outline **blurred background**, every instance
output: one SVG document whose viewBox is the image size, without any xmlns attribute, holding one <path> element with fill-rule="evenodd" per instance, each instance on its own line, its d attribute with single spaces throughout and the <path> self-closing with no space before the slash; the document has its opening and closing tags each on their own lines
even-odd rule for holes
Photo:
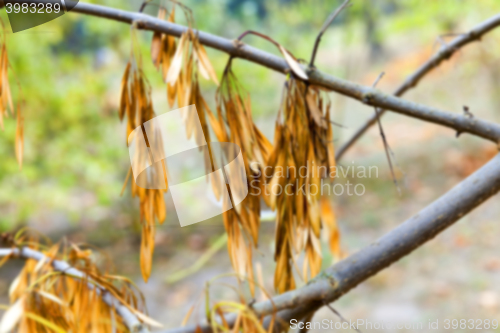
<svg viewBox="0 0 500 333">
<path fill-rule="evenodd" d="M 151 279 L 146 285 L 140 276 L 139 263 L 140 235 L 138 201 L 131 198 L 129 189 L 120 194 L 130 163 L 123 124 L 119 121 L 117 112 L 121 78 L 130 53 L 130 25 L 71 13 L 46 24 L 16 34 L 6 33 L 8 51 L 13 71 L 11 78 L 15 99 L 19 98 L 18 82 L 25 100 L 25 151 L 23 169 L 19 170 L 14 154 L 15 120 L 7 118 L 4 131 L 0 131 L 0 231 L 14 231 L 28 225 L 57 241 L 64 238 L 72 242 L 95 245 L 114 263 L 113 272 L 133 278 L 146 297 L 150 315 L 168 328 L 179 326 L 191 306 L 197 302 L 200 310 L 194 312 L 192 320 L 203 317 L 202 295 L 206 281 L 232 271 L 223 240 L 224 229 L 220 218 L 181 228 L 168 193 L 168 219 L 157 231 L 156 248 Z M 500 319 L 500 245 L 498 241 L 500 208 L 497 195 L 423 247 L 361 285 L 333 305 L 346 319 L 397 322 L 424 322 L 448 319 Z M 490 159 L 498 150 L 493 144 L 465 134 L 457 138 L 452 130 L 388 112 L 383 118 L 385 132 L 397 162 L 396 170 L 402 193 L 400 197 L 392 181 L 378 129 L 374 126 L 340 161 L 340 165 L 377 166 L 378 177 L 351 180 L 365 185 L 366 191 L 362 196 L 332 196 L 340 226 L 342 247 L 347 254 L 360 249 L 420 210 Z M 500 11 L 500 3 L 495 0 L 448 0 L 434 1 L 412 0 L 352 0 L 353 6 L 341 14 L 323 36 L 315 66 L 324 72 L 369 86 L 383 70 L 385 75 L 376 87 L 389 94 L 446 42 Z M 187 0 L 181 2 L 191 8 L 198 28 L 233 40 L 245 30 L 255 30 L 270 36 L 288 48 L 297 58 L 309 59 L 316 35 L 328 15 L 342 1 L 260 0 Z M 500 122 L 500 28 L 463 49 L 427 76 L 403 98 L 460 114 L 465 104 L 476 117 Z M 233 68 L 241 83 L 251 95 L 254 120 L 270 140 L 273 131 L 285 76 L 237 58 Z M 374 111 L 365 105 L 332 92 L 332 119 L 347 128 L 335 128 L 335 145 L 340 146 Z M 151 32 L 138 32 L 147 77 L 152 85 L 155 110 L 159 114 L 169 111 L 164 84 L 150 61 Z M 262 271 L 267 291 L 273 295 L 273 221 L 265 221 L 261 230 L 260 246 L 254 257 Z M 0 302 L 6 305 L 8 285 L 22 264 L 13 262 L 0 269 Z M 137 11 L 142 2 L 102 0 L 88 2 Z M 228 58 L 223 52 L 206 49 L 219 76 Z M 265 41 L 248 35 L 244 42 L 278 55 L 277 49 Z M 213 286 L 211 292 L 212 299 L 233 298 L 237 296 L 230 288 Z M 202 79 L 202 90 L 208 103 L 213 107 L 216 85 Z M 322 309 L 315 316 L 315 322 L 324 318 L 340 321 L 329 309 Z M 328 266 L 334 262 L 325 245 L 323 265 Z M 156 16 L 156 7 L 148 6 L 145 12 Z M 8 27 L 8 17 L 2 9 L 0 16 Z M 233 278 L 226 277 L 216 281 L 236 283 Z M 183 25 L 186 21 L 178 11 L 177 22 Z"/>
</svg>

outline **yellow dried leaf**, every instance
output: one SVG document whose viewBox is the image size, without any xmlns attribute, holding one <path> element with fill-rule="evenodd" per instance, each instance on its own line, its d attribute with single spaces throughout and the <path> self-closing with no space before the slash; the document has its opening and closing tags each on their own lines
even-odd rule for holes
<svg viewBox="0 0 500 333">
<path fill-rule="evenodd" d="M 185 47 L 188 46 L 187 39 L 188 38 L 185 32 L 181 37 L 178 44 L 177 49 L 170 66 L 167 74 L 166 83 L 171 85 L 175 84 L 178 78 L 182 68 L 183 55 L 185 50 Z"/>
<path fill-rule="evenodd" d="M 15 139 L 15 152 L 16 156 L 20 169 L 22 169 L 23 156 L 24 144 L 24 118 L 22 117 L 20 108 L 18 105 L 17 114 L 16 136 Z"/>
<path fill-rule="evenodd" d="M 48 328 L 57 333 L 67 333 L 65 330 L 48 320 L 41 316 L 35 314 L 33 313 L 27 312 L 26 311 L 25 316 L 30 319 L 34 322 L 36 322 Z"/>
<path fill-rule="evenodd" d="M 141 240 L 140 257 L 140 261 L 141 271 L 144 281 L 147 282 L 151 273 L 154 247 L 154 222 L 152 225 L 148 225 L 144 220 Z M 148 212 L 147 208 L 144 213 Z"/>
<path fill-rule="evenodd" d="M 307 105 L 315 123 L 319 126 L 325 129 L 327 128 L 326 120 L 324 119 L 323 115 L 316 102 L 316 99 L 310 89 L 306 97 Z"/>
<path fill-rule="evenodd" d="M 203 70 L 205 73 L 204 77 L 207 79 L 211 79 L 217 84 L 215 85 L 219 85 L 218 79 L 216 74 L 211 64 L 206 52 L 205 48 L 199 43 L 197 43 L 197 54 L 200 61 L 199 62 L 200 72 L 203 76 Z"/>
<path fill-rule="evenodd" d="M 295 75 L 304 80 L 308 80 L 308 77 L 300 65 L 288 52 L 283 46 L 279 45 L 279 48 L 285 59 L 290 68 Z"/>
<path fill-rule="evenodd" d="M 164 192 L 160 190 L 156 190 L 155 201 L 155 214 L 160 224 L 161 224 L 165 221 L 166 217 L 166 207 L 164 198 L 163 193 Z"/>
<path fill-rule="evenodd" d="M 5 312 L 0 323 L 0 333 L 8 333 L 13 330 L 15 326 L 19 323 L 24 313 L 24 304 L 25 296 L 22 296 Z"/>
<path fill-rule="evenodd" d="M 147 316 L 141 312 L 138 311 L 134 309 L 132 309 L 135 315 L 143 322 L 148 325 L 153 327 L 162 328 L 163 326 L 162 324 Z"/>
<path fill-rule="evenodd" d="M 184 318 L 182 321 L 181 326 L 185 326 L 187 323 L 195 307 L 195 305 L 192 305 L 189 309 Z"/>
<path fill-rule="evenodd" d="M 52 301 L 60 305 L 66 306 L 65 302 L 58 297 L 54 295 L 49 293 L 42 290 L 37 290 L 37 293 L 43 297 Z"/>
<path fill-rule="evenodd" d="M 330 250 L 335 256 L 338 260 L 341 256 L 340 237 L 335 215 L 330 203 L 326 197 L 323 197 L 321 201 L 321 217 L 323 222 L 327 227 L 329 231 L 329 244 Z"/>
<path fill-rule="evenodd" d="M 160 7 L 158 11 L 158 13 L 157 18 L 161 20 L 164 20 L 165 17 L 167 12 L 165 8 L 164 7 Z"/>
<path fill-rule="evenodd" d="M 159 69 L 160 63 L 162 59 L 162 34 L 159 32 L 154 32 L 153 35 L 151 45 L 151 55 L 152 61 L 157 70 Z"/>
</svg>

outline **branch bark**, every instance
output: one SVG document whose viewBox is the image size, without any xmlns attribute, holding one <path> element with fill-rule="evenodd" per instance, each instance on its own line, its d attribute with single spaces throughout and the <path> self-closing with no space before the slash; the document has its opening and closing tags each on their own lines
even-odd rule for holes
<svg viewBox="0 0 500 333">
<path fill-rule="evenodd" d="M 69 265 L 67 262 L 58 260 L 53 260 L 46 257 L 43 253 L 27 247 L 23 247 L 19 249 L 17 248 L 12 249 L 8 248 L 0 249 L 0 257 L 12 256 L 24 259 L 32 259 L 38 261 L 44 260 L 46 262 L 51 262 L 52 267 L 57 271 L 70 276 L 84 280 L 92 281 L 87 284 L 89 289 L 96 289 L 96 291 L 107 305 L 115 309 L 117 314 L 120 316 L 127 327 L 132 333 L 149 333 L 149 331 L 133 313 L 117 299 L 108 292 L 105 288 L 94 281 L 85 273 Z"/>
<path fill-rule="evenodd" d="M 327 269 L 305 286 L 276 296 L 271 300 L 260 302 L 252 306 L 258 316 L 271 315 L 275 310 L 281 321 L 289 323 L 290 319 L 299 319 L 311 311 L 315 311 L 325 303 L 330 303 L 336 300 L 360 283 L 402 258 L 431 239 L 499 191 L 500 191 L 500 153 L 481 168 L 453 188 L 445 194 L 397 227 L 386 234 L 373 243 Z M 167 331 L 163 333 L 195 333 L 196 326 L 190 326 Z M 200 325 L 203 333 L 211 332 L 211 328 L 207 325 Z M 234 322 L 234 317 L 228 315 L 227 322 Z"/>
<path fill-rule="evenodd" d="M 479 40 L 482 36 L 500 25 L 500 15 L 496 15 L 485 21 L 479 24 L 467 33 L 461 35 L 453 40 L 448 45 L 444 46 L 411 75 L 395 90 L 393 94 L 398 97 L 417 85 L 421 79 L 444 61 L 447 60 L 456 52 L 461 48 L 472 42 Z M 336 159 L 339 160 L 345 153 L 369 128 L 375 124 L 378 116 L 374 115 L 367 120 L 365 124 L 360 127 L 351 138 L 338 149 L 336 155 Z M 380 110 L 379 117 L 386 111 L 384 110 Z"/>
<path fill-rule="evenodd" d="M 357 100 L 371 106 L 389 110 L 409 116 L 451 128 L 460 133 L 470 133 L 494 142 L 498 144 L 500 140 L 500 125 L 475 118 L 471 119 L 463 115 L 446 111 L 401 99 L 397 97 L 380 92 L 370 87 L 361 85 L 326 74 L 313 68 L 305 69 L 308 73 L 310 84 L 321 86 Z M 155 18 L 145 14 L 132 12 L 86 3 L 80 1 L 71 11 L 77 13 L 100 17 L 130 24 L 135 22 L 140 29 L 160 32 L 177 37 L 189 29 L 187 27 Z M 279 72 L 287 74 L 290 70 L 286 60 L 240 42 L 233 41 L 198 30 L 200 42 L 207 46 L 224 52 L 234 57 L 242 58 Z M 500 24 L 500 14 L 485 22 L 482 30 L 472 30 L 469 34 L 475 38 L 478 38 Z M 44 3 L 44 0 L 19 0 L 20 3 Z M 415 75 L 415 80 L 423 75 Z"/>
</svg>

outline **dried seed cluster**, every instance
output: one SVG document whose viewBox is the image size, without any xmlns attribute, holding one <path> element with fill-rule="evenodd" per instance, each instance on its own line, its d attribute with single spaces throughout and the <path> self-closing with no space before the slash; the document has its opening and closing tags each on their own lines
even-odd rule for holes
<svg viewBox="0 0 500 333">
<path fill-rule="evenodd" d="M 143 73 L 140 58 L 138 62 L 132 55 L 131 59 L 127 65 L 122 80 L 122 89 L 119 113 L 120 119 L 123 120 L 126 114 L 127 124 L 127 138 L 136 127 L 140 126 L 145 122 L 153 118 L 155 114 L 153 108 L 151 96 L 151 89 Z M 148 281 L 152 266 L 152 258 L 154 250 L 155 222 L 155 217 L 161 224 L 165 220 L 166 214 L 166 208 L 164 200 L 164 194 L 168 188 L 167 182 L 167 189 L 147 189 L 137 186 L 133 177 L 129 177 L 131 173 L 130 168 L 126 181 L 130 178 L 132 183 L 131 188 L 132 196 L 140 199 L 140 218 L 142 226 L 141 253 L 140 252 L 141 264 L 141 271 L 144 279 Z"/>
<path fill-rule="evenodd" d="M 47 259 L 38 261 L 31 259 L 26 260 L 25 264 L 19 275 L 14 279 L 9 289 L 9 296 L 12 306 L 5 312 L 0 323 L 0 332 L 9 332 L 14 329 L 19 332 L 110 332 L 125 333 L 130 331 L 115 310 L 103 301 L 102 294 L 107 291 L 118 300 L 143 322 L 155 326 L 161 325 L 143 314 L 144 300 L 140 292 L 136 289 L 131 281 L 124 277 L 112 275 L 99 269 L 95 263 L 96 254 L 88 249 L 82 249 L 74 244 L 67 246 L 57 244 L 50 246 L 39 245 L 35 249 L 43 253 Z M 52 264 L 52 260 L 65 260 L 73 267 L 86 274 L 87 278 L 76 277 L 55 270 Z M 28 244 L 40 244 L 34 238 L 22 236 L 16 240 L 16 245 Z M 11 257 L 4 257 L 0 264 L 4 263 Z"/>
<path fill-rule="evenodd" d="M 252 120 L 250 97 L 243 90 L 231 69 L 231 59 L 225 71 L 216 96 L 217 112 L 217 117 L 209 110 L 209 117 L 212 128 L 218 140 L 222 142 L 231 142 L 236 144 L 241 148 L 244 161 L 247 181 L 256 181 L 261 188 L 260 193 L 266 193 L 262 190 L 265 184 L 263 177 L 267 159 L 272 148 L 271 144 L 256 126 Z M 241 277 L 248 276 L 252 281 L 253 277 L 252 260 L 252 248 L 258 244 L 258 236 L 260 225 L 261 196 L 257 186 L 251 186 L 247 197 L 232 210 L 223 213 L 224 226 L 228 235 L 228 251 L 234 268 Z M 253 294 L 253 284 L 251 285 Z"/>
<path fill-rule="evenodd" d="M 296 264 L 298 255 L 305 252 L 301 276 L 306 281 L 320 272 L 322 253 L 320 243 L 320 232 L 323 227 L 328 227 L 331 232 L 331 246 L 338 253 L 338 234 L 332 209 L 327 198 L 321 196 L 322 179 L 329 176 L 329 172 L 325 174 L 324 170 L 331 170 L 335 165 L 332 129 L 329 119 L 330 104 L 324 101 L 319 88 L 308 86 L 302 81 L 291 78 L 285 84 L 284 95 L 275 128 L 274 148 L 267 163 L 273 168 L 267 184 L 270 195 L 270 207 L 277 210 L 275 259 L 277 263 L 274 282 L 276 290 L 283 292 L 295 288 L 295 282 L 292 270 L 292 264 Z M 299 170 L 307 170 L 304 177 Z M 287 191 L 276 191 L 276 186 Z M 283 175 L 283 170 L 291 171 Z"/>
<path fill-rule="evenodd" d="M 210 143 L 209 132 L 205 115 L 208 105 L 201 94 L 198 79 L 198 73 L 207 78 L 219 83 L 203 46 L 199 43 L 197 35 L 190 29 L 182 35 L 177 44 L 174 37 L 156 32 L 153 35 L 151 46 L 151 56 L 154 66 L 160 71 L 167 86 L 167 97 L 171 108 L 177 103 L 178 108 L 195 104 L 203 132 L 198 133 L 195 125 L 198 119 L 186 119 L 185 123 L 189 137 L 193 137 L 200 147 L 207 141 L 209 150 L 205 150 L 205 158 L 207 170 L 214 170 L 209 158 Z M 131 59 L 126 68 L 122 81 L 122 88 L 120 108 L 120 120 L 127 114 L 127 138 L 134 129 L 155 116 L 151 99 L 151 90 L 143 74 L 140 56 L 134 56 L 134 45 L 132 45 Z M 154 250 L 155 219 L 163 223 L 166 217 L 166 207 L 164 201 L 164 193 L 168 191 L 167 168 L 166 163 L 162 161 L 163 170 L 166 189 L 149 189 L 139 188 L 131 176 L 132 188 L 132 195 L 139 197 L 142 228 L 141 255 L 141 269 L 143 277 L 147 282 L 152 266 L 152 258 Z M 164 7 L 160 7 L 158 17 L 163 20 L 167 13 Z M 175 6 L 169 16 L 168 20 L 173 23 L 175 19 Z M 149 148 L 149 143 L 146 137 L 146 143 Z"/>
<path fill-rule="evenodd" d="M 187 132 L 200 146 L 207 142 L 208 146 L 205 157 L 207 173 L 214 171 L 213 161 L 208 156 L 211 151 L 209 125 L 219 142 L 233 142 L 241 147 L 247 180 L 255 185 L 248 186 L 249 194 L 238 206 L 222 215 L 228 238 L 228 250 L 233 266 L 240 277 L 253 278 L 252 253 L 258 242 L 261 205 L 262 201 L 277 213 L 275 258 L 277 265 L 275 275 L 275 288 L 280 292 L 296 288 L 292 267 L 297 265 L 299 257 L 304 253 L 303 268 L 297 270 L 304 280 L 316 275 L 321 267 L 321 251 L 320 238 L 321 230 L 329 231 L 330 249 L 340 257 L 339 236 L 333 211 L 328 200 L 319 193 L 303 192 L 299 188 L 321 188 L 321 182 L 330 175 L 321 171 L 335 166 L 332 125 L 329 120 L 331 106 L 320 87 L 306 85 L 307 75 L 292 54 L 273 40 L 258 33 L 252 33 L 267 39 L 276 45 L 291 68 L 290 78 L 286 82 L 283 100 L 276 124 L 274 145 L 263 135 L 253 122 L 249 95 L 243 90 L 231 68 L 233 58 L 229 59 L 216 94 L 216 114 L 211 111 L 200 91 L 198 74 L 218 84 L 218 80 L 205 51 L 193 29 L 188 29 L 177 41 L 174 37 L 157 32 L 152 35 L 151 52 L 153 64 L 161 73 L 167 87 L 166 95 L 170 106 L 182 107 L 195 104 L 203 133 L 197 133 L 194 119 L 186 119 Z M 149 89 L 144 82 L 142 71 L 133 62 L 127 66 L 122 84 L 122 100 L 119 117 L 128 116 L 128 132 L 154 116 Z M 141 266 L 145 280 L 149 276 L 154 245 L 154 218 L 163 221 L 166 209 L 162 201 L 164 190 L 151 190 L 139 189 L 133 182 L 132 193 L 140 198 L 143 224 L 143 241 L 141 247 Z M 305 177 L 280 174 L 275 170 L 306 167 L 307 173 Z M 158 13 L 159 18 L 164 19 L 168 12 L 161 6 Z M 273 188 L 278 185 L 289 190 L 276 194 Z M 175 22 L 175 12 L 173 8 L 168 17 L 169 22 Z M 214 192 L 218 199 L 220 195 L 215 185 Z"/>
</svg>

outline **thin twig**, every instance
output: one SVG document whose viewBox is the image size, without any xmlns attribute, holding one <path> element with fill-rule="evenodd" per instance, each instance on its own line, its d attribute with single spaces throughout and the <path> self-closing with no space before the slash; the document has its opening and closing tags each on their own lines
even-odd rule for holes
<svg viewBox="0 0 500 333">
<path fill-rule="evenodd" d="M 446 40 L 445 42 L 444 38 L 449 37 L 455 37 L 464 35 L 464 33 L 449 33 L 445 34 L 439 35 L 433 45 L 432 50 L 434 52 L 437 42 L 438 43 L 440 44 L 442 48 L 447 47 Z"/>
<path fill-rule="evenodd" d="M 372 86 L 372 88 L 375 88 L 385 74 L 385 72 L 381 72 L 377 77 L 373 83 Z"/>
<path fill-rule="evenodd" d="M 443 47 L 423 64 L 400 85 L 394 92 L 394 96 L 401 96 L 406 92 L 416 86 L 422 78 L 443 62 L 448 59 L 461 48 L 475 41 L 478 41 L 484 35 L 500 25 L 500 15 L 496 15 L 482 22 L 466 33 L 461 34 Z M 336 152 L 336 160 L 339 160 L 345 153 L 371 126 L 375 124 L 377 118 L 375 115 L 370 118 L 354 133 L 352 137 L 343 144 Z M 381 108 L 379 117 L 387 110 Z M 446 34 L 450 35 L 454 34 Z"/>
<path fill-rule="evenodd" d="M 469 111 L 469 107 L 465 105 L 463 107 L 464 115 L 469 118 L 471 119 L 475 116 Z M 461 131 L 457 131 L 456 134 L 456 138 L 458 138 L 461 134 L 462 133 Z"/>
<path fill-rule="evenodd" d="M 341 319 L 342 322 L 349 322 L 334 308 L 329 304 L 325 302 L 324 301 L 324 306 L 325 306 Z M 362 333 L 355 325 L 354 329 L 356 332 L 361 333 Z"/>
<path fill-rule="evenodd" d="M 313 68 L 317 52 L 322 36 L 328 27 L 333 21 L 348 4 L 351 0 L 346 0 L 334 11 L 330 15 L 324 23 L 318 34 L 316 38 L 311 57 L 309 65 L 309 68 Z M 305 87 L 303 96 L 306 107 L 309 113 L 310 112 L 308 103 L 305 102 L 308 90 L 310 83 L 305 81 Z M 337 125 L 342 128 L 343 126 L 332 121 L 329 118 L 328 121 L 335 125 Z M 326 145 L 325 143 L 322 144 Z"/>
<path fill-rule="evenodd" d="M 140 7 L 138 12 L 141 13 L 143 12 L 148 4 L 149 3 L 153 0 L 146 0 L 144 1 L 143 1 Z"/>
<path fill-rule="evenodd" d="M 380 135 L 382 139 L 386 156 L 389 165 L 392 178 L 397 190 L 398 190 L 399 195 L 401 195 L 401 190 L 398 184 L 391 159 L 390 152 L 389 154 L 390 150 L 381 122 L 379 109 L 376 107 L 374 107 L 376 119 L 377 119 L 378 126 Z M 386 73 L 382 72 L 381 72 L 371 87 L 375 88 L 378 83 L 384 75 Z"/>
<path fill-rule="evenodd" d="M 319 45 L 320 42 L 323 34 L 336 17 L 340 14 L 343 9 L 346 8 L 350 1 L 351 0 L 345 0 L 335 11 L 330 14 L 330 15 L 324 23 L 317 36 L 315 42 L 310 61 L 309 66 L 310 67 L 314 67 L 314 63 Z"/>
<path fill-rule="evenodd" d="M 334 121 L 329 119 L 326 119 L 329 122 L 333 125 L 334 125 L 341 128 L 348 129 L 348 127 Z M 324 119 L 326 118 L 322 118 Z"/>
<path fill-rule="evenodd" d="M 469 107 L 465 105 L 464 104 L 463 109 L 464 113 L 467 117 L 471 118 L 475 117 L 474 116 L 470 111 Z"/>
</svg>

